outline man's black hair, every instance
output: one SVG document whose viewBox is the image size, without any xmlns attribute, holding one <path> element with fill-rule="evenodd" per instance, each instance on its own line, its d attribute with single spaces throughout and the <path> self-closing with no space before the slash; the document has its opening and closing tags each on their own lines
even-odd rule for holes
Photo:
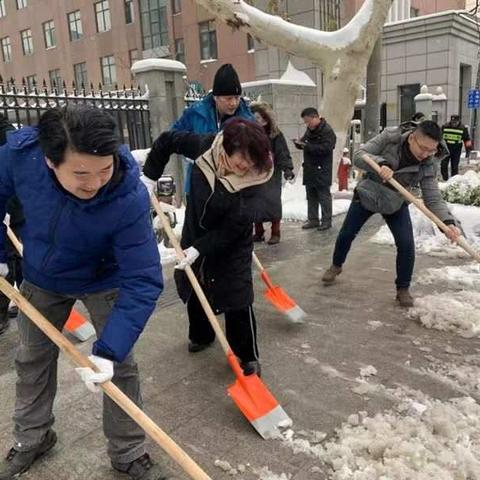
<svg viewBox="0 0 480 480">
<path fill-rule="evenodd" d="M 317 109 L 313 107 L 306 107 L 301 113 L 301 118 L 308 117 L 319 117 L 319 114 Z"/>
<path fill-rule="evenodd" d="M 45 155 L 55 166 L 59 166 L 64 160 L 64 154 L 67 149 L 76 152 L 100 156 L 106 156 L 116 154 L 120 141 L 113 118 L 106 112 L 90 105 L 78 104 L 72 104 L 64 107 L 59 107 L 48 110 L 40 117 L 38 125 L 40 145 Z"/>
<path fill-rule="evenodd" d="M 424 120 L 418 125 L 415 131 L 418 131 L 422 134 L 438 142 L 442 141 L 442 133 L 441 129 L 437 123 L 431 120 Z"/>
</svg>

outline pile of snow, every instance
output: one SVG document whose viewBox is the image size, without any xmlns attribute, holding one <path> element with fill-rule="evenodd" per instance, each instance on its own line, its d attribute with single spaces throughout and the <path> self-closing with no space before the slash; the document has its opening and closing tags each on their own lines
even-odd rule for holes
<svg viewBox="0 0 480 480">
<path fill-rule="evenodd" d="M 283 445 L 290 448 L 297 454 L 304 454 L 319 460 L 319 464 L 327 464 L 332 470 L 329 478 L 333 480 L 457 480 L 480 479 L 480 406 L 470 397 L 457 398 L 446 401 L 432 399 L 421 392 L 402 387 L 389 389 L 381 385 L 371 385 L 372 389 L 382 393 L 396 403 L 393 408 L 371 416 L 363 411 L 350 415 L 345 423 L 336 432 L 335 438 L 327 441 L 321 432 L 295 432 L 290 429 L 282 433 L 281 440 Z"/>
<path fill-rule="evenodd" d="M 474 188 L 480 186 L 480 173 L 476 172 L 473 170 L 467 170 L 463 175 L 457 175 L 450 177 L 447 181 L 439 183 L 439 187 L 442 191 L 452 187 L 457 187 L 459 190 L 459 192 L 465 192 Z"/>
<path fill-rule="evenodd" d="M 464 250 L 450 242 L 441 231 L 412 204 L 409 207 L 413 228 L 417 253 L 418 252 L 434 256 L 451 257 L 467 257 L 468 255 Z M 454 217 L 460 221 L 468 242 L 476 248 L 480 248 L 480 211 L 478 207 L 468 206 L 453 204 L 449 204 L 450 210 Z M 372 243 L 394 245 L 394 238 L 385 224 L 371 239 Z"/>
<path fill-rule="evenodd" d="M 300 221 L 307 221 L 307 204 L 305 188 L 301 182 L 301 180 L 298 176 L 294 184 L 286 183 L 282 190 L 282 198 L 283 220 Z M 347 212 L 351 202 L 350 199 L 334 199 L 332 203 L 333 215 L 334 216 Z M 319 207 L 319 213 L 321 213 L 321 209 Z"/>
<path fill-rule="evenodd" d="M 408 316 L 411 318 L 418 319 L 425 327 L 439 330 L 453 332 L 463 337 L 469 338 L 480 335 L 480 293 L 472 291 L 451 292 L 428 295 L 415 299 L 414 307 L 409 309 Z"/>
<path fill-rule="evenodd" d="M 480 265 L 476 263 L 459 266 L 449 266 L 438 268 L 430 268 L 421 272 L 416 282 L 417 283 L 422 285 L 441 284 L 450 289 L 461 290 L 465 289 L 472 290 L 480 290 Z"/>
</svg>

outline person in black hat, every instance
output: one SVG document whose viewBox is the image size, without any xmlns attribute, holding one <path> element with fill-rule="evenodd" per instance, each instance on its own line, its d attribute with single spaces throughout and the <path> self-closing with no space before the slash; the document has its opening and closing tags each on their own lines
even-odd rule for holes
<svg viewBox="0 0 480 480">
<path fill-rule="evenodd" d="M 224 64 L 217 71 L 214 78 L 212 92 L 207 95 L 200 101 L 187 108 L 182 115 L 172 126 L 172 130 L 193 132 L 199 134 L 215 134 L 222 130 L 225 122 L 235 116 L 254 121 L 254 117 L 247 104 L 241 96 L 242 89 L 237 72 L 231 64 Z M 144 172 L 141 178 L 151 194 L 156 182 L 163 173 L 165 165 L 158 166 L 158 162 L 152 162 L 149 154 L 144 167 Z M 189 163 L 185 175 L 185 192 L 188 196 L 190 189 L 190 182 L 192 163 Z"/>
<path fill-rule="evenodd" d="M 441 171 L 443 180 L 448 180 L 449 176 L 449 162 L 451 162 L 451 176 L 457 175 L 462 149 L 462 143 L 465 147 L 467 158 L 472 148 L 472 144 L 469 133 L 468 128 L 462 124 L 459 115 L 453 114 L 450 118 L 450 122 L 446 123 L 442 128 L 443 140 L 445 141 L 451 156 L 445 158 L 441 163 Z"/>
</svg>

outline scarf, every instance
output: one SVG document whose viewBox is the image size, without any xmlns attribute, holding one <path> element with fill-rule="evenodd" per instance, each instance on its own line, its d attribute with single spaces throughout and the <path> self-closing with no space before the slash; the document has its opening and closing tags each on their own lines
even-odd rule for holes
<svg viewBox="0 0 480 480">
<path fill-rule="evenodd" d="M 273 171 L 273 162 L 268 171 L 260 173 L 253 168 L 246 171 L 244 175 L 235 174 L 223 146 L 223 134 L 219 133 L 216 137 L 210 149 L 201 156 L 195 162 L 207 179 L 212 190 L 214 190 L 215 178 L 219 180 L 229 193 L 234 193 L 249 187 L 265 183 L 272 177 Z"/>
</svg>

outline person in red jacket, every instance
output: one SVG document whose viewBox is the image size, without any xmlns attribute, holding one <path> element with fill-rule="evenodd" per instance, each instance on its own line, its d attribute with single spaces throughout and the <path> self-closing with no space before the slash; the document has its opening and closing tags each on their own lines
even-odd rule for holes
<svg viewBox="0 0 480 480">
<path fill-rule="evenodd" d="M 349 151 L 348 147 L 343 149 L 343 154 L 340 160 L 337 171 L 338 183 L 338 190 L 340 191 L 344 190 L 348 190 L 348 177 L 350 172 L 351 166 L 351 162 L 348 156 L 349 155 Z"/>
</svg>

